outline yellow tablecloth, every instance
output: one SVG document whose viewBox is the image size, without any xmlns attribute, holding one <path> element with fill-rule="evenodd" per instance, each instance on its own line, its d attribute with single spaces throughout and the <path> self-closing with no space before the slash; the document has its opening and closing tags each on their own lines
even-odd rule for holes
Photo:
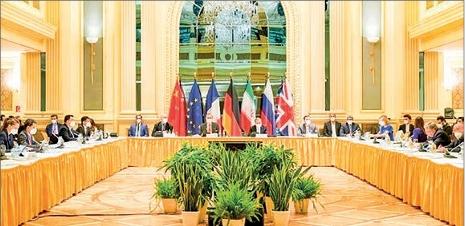
<svg viewBox="0 0 466 226">
<path fill-rule="evenodd" d="M 443 220 L 455 225 L 464 225 L 463 215 L 464 205 L 463 201 L 464 195 L 464 182 L 463 177 L 464 173 L 463 169 L 449 164 L 438 164 L 429 159 L 423 159 L 397 152 L 388 151 L 365 144 L 361 144 L 343 140 L 338 140 L 335 147 L 335 166 L 366 181 L 371 184 L 401 199 L 410 205 L 417 206 L 437 219 Z"/>
<path fill-rule="evenodd" d="M 167 159 L 179 150 L 183 143 L 188 143 L 196 145 L 206 145 L 210 142 L 261 142 L 264 144 L 270 144 L 283 145 L 284 147 L 294 149 L 298 163 L 309 166 L 334 166 L 333 152 L 336 139 L 328 138 L 309 138 L 295 137 L 291 138 L 283 137 L 270 138 L 230 137 L 208 138 L 182 137 L 184 138 L 129 138 L 129 166 L 147 167 L 150 166 L 155 167 L 159 167 L 163 165 L 163 160 Z"/>
<path fill-rule="evenodd" d="M 77 193 L 101 180 L 106 178 L 128 166 L 127 139 L 121 139 L 116 141 L 87 148 L 57 156 L 39 160 L 29 165 L 23 165 L 8 169 L 1 169 L 1 226 L 17 225 L 27 221 L 38 215 L 41 211 L 46 210 Z"/>
</svg>

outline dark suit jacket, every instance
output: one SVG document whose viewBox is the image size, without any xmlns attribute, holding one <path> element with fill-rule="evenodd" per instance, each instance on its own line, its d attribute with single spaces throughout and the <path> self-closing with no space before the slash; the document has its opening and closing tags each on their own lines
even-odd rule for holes
<svg viewBox="0 0 466 226">
<path fill-rule="evenodd" d="M 458 139 L 450 143 L 450 144 L 444 147 L 448 149 L 448 151 L 456 152 L 460 152 L 461 150 L 460 146 L 463 145 L 464 140 L 464 136 L 463 136 Z"/>
<path fill-rule="evenodd" d="M 309 130 L 311 131 L 308 131 L 312 134 L 316 134 L 318 133 L 318 129 L 316 125 L 313 123 L 312 122 L 309 126 Z M 298 129 L 298 133 L 301 135 L 305 135 L 306 133 L 306 125 L 304 122 Z"/>
<path fill-rule="evenodd" d="M 438 148 L 441 145 L 445 147 L 446 146 L 450 144 L 450 139 L 448 135 L 441 129 L 437 129 L 436 133 L 435 133 L 431 139 Z"/>
<path fill-rule="evenodd" d="M 201 132 L 200 135 L 204 137 L 205 135 L 206 137 L 207 131 L 207 123 L 203 123 L 200 128 Z M 213 122 L 212 123 L 212 133 L 219 133 L 219 128 L 217 123 Z"/>
<path fill-rule="evenodd" d="M 412 136 L 414 128 L 414 125 L 413 124 L 409 124 L 409 136 Z M 399 130 L 403 131 L 404 134 L 406 128 L 406 124 L 401 124 L 403 125 L 400 125 L 398 130 L 401 131 Z"/>
<path fill-rule="evenodd" d="M 83 135 L 83 137 L 90 137 L 92 132 L 91 130 L 93 129 L 89 128 L 86 128 L 86 131 L 85 131 L 83 126 L 81 124 L 76 131 L 77 133 L 78 131 L 78 133 Z"/>
<path fill-rule="evenodd" d="M 161 122 L 160 122 L 155 125 L 154 126 L 153 130 L 152 131 L 152 136 L 154 137 L 156 136 L 156 132 L 161 132 L 166 131 L 171 132 L 173 129 L 173 127 L 167 122 L 164 127 L 165 128 L 161 128 L 163 127 L 163 123 Z"/>
<path fill-rule="evenodd" d="M 361 130 L 358 124 L 353 122 L 351 125 L 351 126 L 347 123 L 343 124 L 340 129 L 340 136 L 345 136 L 351 133 L 353 136 L 356 131 Z"/>
<path fill-rule="evenodd" d="M 77 139 L 78 135 L 78 133 L 71 128 L 70 130 L 66 124 L 63 124 L 60 129 L 59 132 L 59 136 L 61 136 L 65 142 L 72 141 L 78 140 Z"/>
<path fill-rule="evenodd" d="M 0 132 L 0 145 L 5 145 L 7 150 L 14 148 L 14 136 L 12 134 L 8 135 L 7 133 L 8 132 L 4 130 Z"/>
<path fill-rule="evenodd" d="M 442 130 L 449 136 L 453 135 L 452 134 L 452 128 L 448 123 L 444 125 L 443 126 Z"/>
<path fill-rule="evenodd" d="M 330 121 L 329 121 L 324 124 L 324 128 L 323 135 L 327 137 L 331 137 L 332 135 L 332 126 Z M 335 128 L 336 136 L 340 136 L 341 123 L 335 121 Z"/>
<path fill-rule="evenodd" d="M 257 133 L 258 135 L 256 125 L 254 125 L 250 128 L 249 135 L 251 136 L 255 136 Z M 265 126 L 261 125 L 259 134 L 267 134 L 267 130 Z"/>
<path fill-rule="evenodd" d="M 36 145 L 39 143 L 35 141 L 33 136 L 31 135 L 30 134 L 31 138 L 31 144 L 29 144 L 28 139 L 28 135 L 24 129 L 20 134 L 19 132 L 18 140 L 18 144 L 20 145 L 24 145 L 28 146 L 32 145 Z"/>
<path fill-rule="evenodd" d="M 57 123 L 57 134 L 53 134 L 53 124 L 51 123 L 46 126 L 46 132 L 49 138 L 49 144 L 56 144 L 58 141 L 59 132 L 62 125 L 61 125 Z"/>
<path fill-rule="evenodd" d="M 147 125 L 143 123 L 141 123 L 140 126 L 140 137 L 148 137 L 149 135 L 149 130 Z M 128 135 L 131 137 L 135 137 L 136 136 L 137 124 L 135 123 L 130 126 L 129 133 Z"/>
</svg>

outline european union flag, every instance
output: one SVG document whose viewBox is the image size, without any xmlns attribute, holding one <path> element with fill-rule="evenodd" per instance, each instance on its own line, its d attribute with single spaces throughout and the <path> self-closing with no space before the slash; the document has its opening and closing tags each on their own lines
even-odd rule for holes
<svg viewBox="0 0 466 226">
<path fill-rule="evenodd" d="M 190 92 L 188 101 L 188 105 L 187 122 L 188 134 L 190 133 L 191 135 L 200 134 L 200 127 L 203 122 L 202 96 L 201 95 L 200 89 L 198 85 L 196 80 L 195 80 Z"/>
</svg>

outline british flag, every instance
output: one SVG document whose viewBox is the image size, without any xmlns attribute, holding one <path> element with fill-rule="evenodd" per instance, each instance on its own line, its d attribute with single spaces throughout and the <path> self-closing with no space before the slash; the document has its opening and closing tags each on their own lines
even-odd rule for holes
<svg viewBox="0 0 466 226">
<path fill-rule="evenodd" d="M 278 96 L 276 97 L 277 109 L 277 117 L 276 124 L 279 131 L 282 136 L 296 136 L 297 130 L 294 122 L 293 101 L 291 88 L 286 78 L 282 83 L 278 91 Z"/>
</svg>

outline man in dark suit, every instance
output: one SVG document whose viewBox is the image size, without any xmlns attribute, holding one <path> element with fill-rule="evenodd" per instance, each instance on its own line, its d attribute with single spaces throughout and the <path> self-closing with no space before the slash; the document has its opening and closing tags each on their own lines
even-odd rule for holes
<svg viewBox="0 0 466 226">
<path fill-rule="evenodd" d="M 316 125 L 314 123 L 313 124 L 309 115 L 307 115 L 303 117 L 304 122 L 298 129 L 298 135 L 303 136 L 304 136 L 307 134 L 316 134 L 318 133 L 318 129 Z"/>
<path fill-rule="evenodd" d="M 78 136 L 78 134 L 73 128 L 75 125 L 74 116 L 72 115 L 66 115 L 64 118 L 64 123 L 61 127 L 59 131 L 59 136 L 61 136 L 65 142 L 72 141 L 76 141 Z"/>
<path fill-rule="evenodd" d="M 46 126 L 46 132 L 49 138 L 49 144 L 56 144 L 58 141 L 59 134 L 59 130 L 61 126 L 58 122 L 58 117 L 56 114 L 52 114 L 50 117 L 51 119 L 51 123 Z"/>
<path fill-rule="evenodd" d="M 449 137 L 443 130 L 438 128 L 436 124 L 434 122 L 430 122 L 426 125 L 425 126 L 425 132 L 428 138 L 428 140 L 430 140 L 435 144 L 437 148 L 442 146 L 444 147 L 450 144 L 451 142 Z"/>
<path fill-rule="evenodd" d="M 129 133 L 128 135 L 131 137 L 148 137 L 149 135 L 149 130 L 147 124 L 143 123 L 142 119 L 142 115 L 138 114 L 137 116 L 136 114 L 136 122 L 130 126 Z"/>
<path fill-rule="evenodd" d="M 404 134 L 409 133 L 409 137 L 411 137 L 414 129 L 414 125 L 410 123 L 411 121 L 411 116 L 409 114 L 405 114 L 404 116 L 403 114 L 403 124 L 400 125 L 398 130 L 401 131 L 399 130 L 403 131 Z"/>
<path fill-rule="evenodd" d="M 453 126 L 453 133 L 456 139 L 448 145 L 444 148 L 450 152 L 459 152 L 461 151 L 461 147 L 464 146 L 464 126 L 462 123 L 458 123 Z"/>
<path fill-rule="evenodd" d="M 173 128 L 168 122 L 167 116 L 163 115 L 165 116 L 162 116 L 162 120 L 160 122 L 155 125 L 152 131 L 152 136 L 155 137 L 159 137 L 163 135 L 163 132 L 170 132 L 174 129 Z"/>
<path fill-rule="evenodd" d="M 200 125 L 202 126 L 200 128 L 201 132 L 201 136 L 205 137 L 208 133 L 209 134 L 217 133 L 217 135 L 219 131 L 219 127 L 217 123 L 213 122 L 213 117 L 209 112 L 206 116 L 206 122 Z"/>
<path fill-rule="evenodd" d="M 83 116 L 81 119 L 81 123 L 78 127 L 77 132 L 80 134 L 84 137 L 90 137 L 91 135 L 91 127 L 92 127 L 90 118 L 87 116 Z"/>
<path fill-rule="evenodd" d="M 4 145 L 6 149 L 6 150 L 10 150 L 15 147 L 14 134 L 15 136 L 18 132 L 19 124 L 17 120 L 13 118 L 7 118 L 3 124 L 3 128 L 1 132 L 0 133 L 0 145 Z"/>
<path fill-rule="evenodd" d="M 249 136 L 254 137 L 257 135 L 255 134 L 267 134 L 267 129 L 262 124 L 261 118 L 257 117 L 255 120 L 255 125 L 254 125 L 250 128 L 249 135 Z"/>
<path fill-rule="evenodd" d="M 348 114 L 346 123 L 341 126 L 340 131 L 340 136 L 354 136 L 354 133 L 359 130 L 359 131 L 361 130 L 359 125 L 358 124 L 353 122 L 353 118 L 350 114 L 349 116 Z"/>
<path fill-rule="evenodd" d="M 326 137 L 338 137 L 340 132 L 341 124 L 342 123 L 337 122 L 336 119 L 336 115 L 333 113 L 329 114 L 330 120 L 324 124 L 324 128 L 323 135 Z"/>
<path fill-rule="evenodd" d="M 451 136 L 452 134 L 452 128 L 447 122 L 444 116 L 438 116 L 437 119 L 437 124 L 438 128 L 442 129 L 445 133 L 447 133 L 448 136 Z"/>
</svg>

